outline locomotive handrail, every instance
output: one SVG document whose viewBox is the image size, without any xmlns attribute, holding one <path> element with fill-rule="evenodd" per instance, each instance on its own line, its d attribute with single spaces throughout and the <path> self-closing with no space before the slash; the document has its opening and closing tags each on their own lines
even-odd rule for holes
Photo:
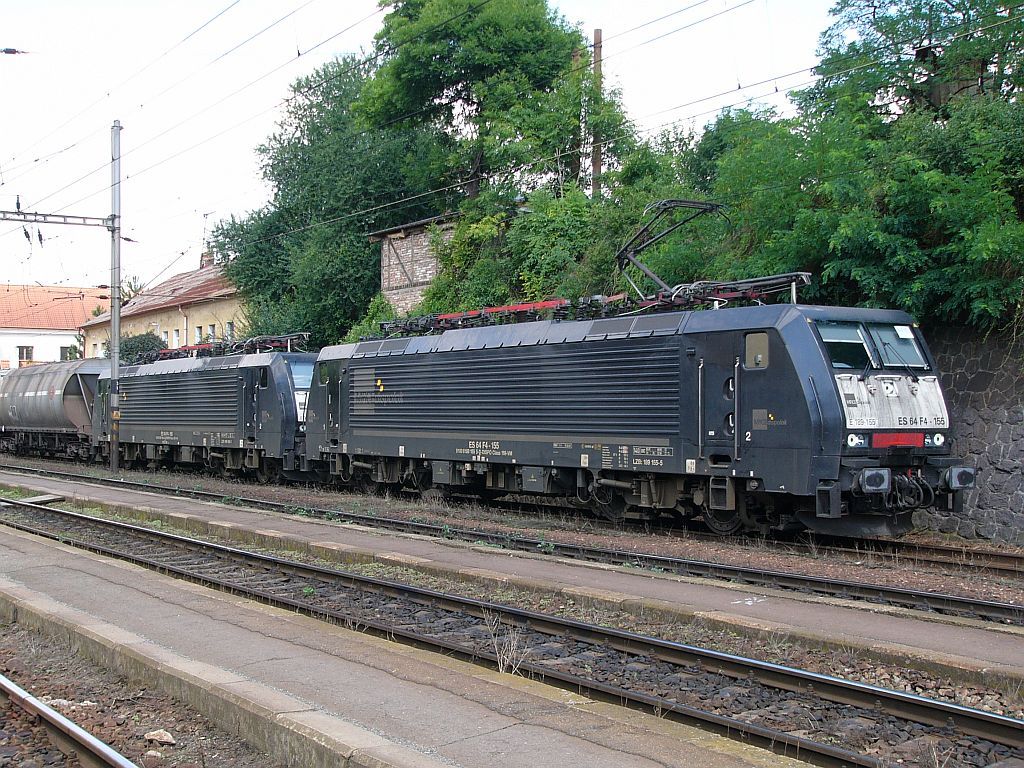
<svg viewBox="0 0 1024 768">
<path fill-rule="evenodd" d="M 241 407 L 241 416 L 243 437 L 248 435 L 246 434 L 248 425 L 247 418 L 247 411 L 246 407 L 247 399 L 246 395 L 247 391 L 247 382 L 243 380 L 241 394 L 241 399 L 240 403 Z"/>
<path fill-rule="evenodd" d="M 812 390 L 814 402 L 818 413 L 819 420 L 818 424 L 819 450 L 824 451 L 824 417 L 815 380 L 813 375 L 809 375 L 808 378 Z"/>
<path fill-rule="evenodd" d="M 740 389 L 739 381 L 740 363 L 740 359 L 737 355 L 734 359 L 733 391 L 734 399 L 733 405 L 734 413 L 733 423 L 734 439 L 734 461 L 740 460 Z"/>
<path fill-rule="evenodd" d="M 698 457 L 704 459 L 704 365 L 704 358 L 700 358 L 698 366 L 698 446 L 699 452 Z"/>
</svg>

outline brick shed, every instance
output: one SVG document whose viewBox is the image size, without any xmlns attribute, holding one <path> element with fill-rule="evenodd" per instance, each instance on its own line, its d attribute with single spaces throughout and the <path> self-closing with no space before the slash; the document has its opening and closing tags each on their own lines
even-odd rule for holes
<svg viewBox="0 0 1024 768">
<path fill-rule="evenodd" d="M 446 240 L 451 237 L 454 216 L 446 214 L 367 234 L 372 242 L 381 242 L 381 292 L 399 314 L 406 314 L 421 300 L 426 287 L 438 273 L 438 258 L 431 248 L 431 230 L 436 227 Z"/>
</svg>

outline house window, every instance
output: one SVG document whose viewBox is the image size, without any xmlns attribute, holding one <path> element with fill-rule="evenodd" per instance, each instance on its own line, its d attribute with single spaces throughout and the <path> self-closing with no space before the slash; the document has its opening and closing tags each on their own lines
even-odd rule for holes
<svg viewBox="0 0 1024 768">
<path fill-rule="evenodd" d="M 208 327 L 208 335 L 210 340 L 213 341 L 216 337 L 216 325 L 211 323 Z"/>
<path fill-rule="evenodd" d="M 203 340 L 202 327 L 198 325 L 195 329 L 195 344 L 201 344 Z"/>
<path fill-rule="evenodd" d="M 69 361 L 73 359 L 72 354 L 72 347 L 68 346 L 61 346 L 60 349 L 60 361 Z"/>
<path fill-rule="evenodd" d="M 176 348 L 180 347 L 180 329 L 174 329 L 173 333 L 173 337 L 174 341 L 173 347 Z"/>
<path fill-rule="evenodd" d="M 25 363 L 31 363 L 33 360 L 33 352 L 34 348 L 31 346 L 18 346 L 19 360 L 19 366 Z"/>
<path fill-rule="evenodd" d="M 225 336 L 227 340 L 231 340 L 234 338 L 234 334 L 235 330 L 233 321 L 228 321 L 225 325 Z"/>
<path fill-rule="evenodd" d="M 100 355 L 99 354 L 99 344 L 95 342 L 92 346 L 92 357 L 97 359 Z"/>
<path fill-rule="evenodd" d="M 166 331 L 162 331 L 161 333 L 161 337 L 163 342 L 165 346 L 166 347 L 168 343 L 168 332 Z"/>
</svg>

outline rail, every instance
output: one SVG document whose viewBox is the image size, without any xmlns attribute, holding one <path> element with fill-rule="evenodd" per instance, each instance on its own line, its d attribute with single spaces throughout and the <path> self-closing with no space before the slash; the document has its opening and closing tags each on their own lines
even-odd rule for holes
<svg viewBox="0 0 1024 768">
<path fill-rule="evenodd" d="M 43 724 L 51 742 L 66 755 L 76 757 L 83 768 L 138 768 L 137 764 L 129 760 L 108 745 L 98 739 L 61 714 L 30 694 L 6 677 L 0 675 L 0 697 L 24 710 Z"/>
</svg>

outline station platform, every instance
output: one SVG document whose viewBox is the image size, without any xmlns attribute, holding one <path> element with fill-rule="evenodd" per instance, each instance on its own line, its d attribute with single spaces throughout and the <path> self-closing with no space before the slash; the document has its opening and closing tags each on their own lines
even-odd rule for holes
<svg viewBox="0 0 1024 768">
<path fill-rule="evenodd" d="M 633 611 L 658 611 L 685 619 L 696 618 L 734 631 L 788 636 L 816 644 L 829 644 L 861 650 L 886 660 L 912 659 L 922 668 L 969 681 L 1000 679 L 1024 680 L 1024 628 L 843 600 L 561 560 L 540 554 L 503 552 L 496 549 L 374 531 L 356 526 L 110 487 L 89 485 L 48 478 L 30 478 L 0 471 L 0 483 L 38 493 L 51 493 L 106 506 L 140 511 L 184 529 L 215 534 L 241 544 L 249 543 L 276 549 L 299 549 L 336 561 L 371 560 L 414 567 L 469 579 L 565 593 L 569 597 L 587 599 Z"/>
<path fill-rule="evenodd" d="M 77 651 L 132 679 L 170 693 L 287 766 L 389 768 L 588 766 L 592 768 L 757 768 L 803 764 L 699 729 L 624 709 L 511 675 L 503 675 L 440 655 L 375 638 L 221 593 L 0 526 L 0 619 L 14 620 L 70 642 Z"/>
</svg>

